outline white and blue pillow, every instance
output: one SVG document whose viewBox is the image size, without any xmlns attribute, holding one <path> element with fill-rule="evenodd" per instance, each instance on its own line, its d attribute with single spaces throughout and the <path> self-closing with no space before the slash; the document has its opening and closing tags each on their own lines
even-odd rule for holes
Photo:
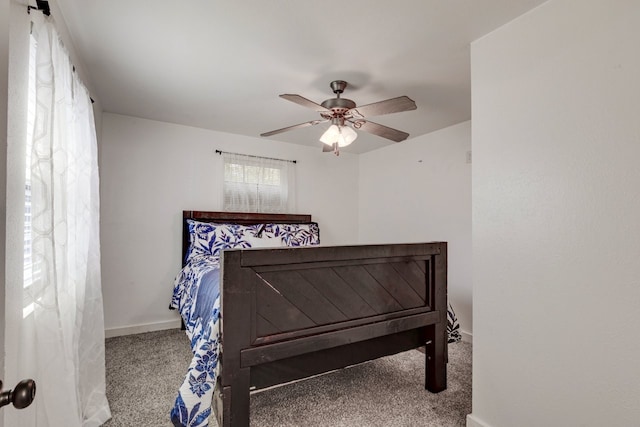
<svg viewBox="0 0 640 427">
<path fill-rule="evenodd" d="M 195 256 L 204 255 L 219 257 L 220 251 L 224 249 L 248 247 L 244 239 L 245 233 L 251 233 L 251 230 L 244 226 L 232 224 L 221 224 L 202 222 L 194 220 L 188 219 L 187 222 L 189 228 L 190 244 L 186 256 L 186 261 Z"/>
<path fill-rule="evenodd" d="M 319 228 L 317 223 L 294 224 L 263 224 L 247 225 L 211 223 L 188 219 L 187 222 L 189 230 L 190 242 L 185 261 L 195 256 L 208 255 L 219 257 L 220 251 L 225 249 L 276 246 L 281 246 L 280 241 L 286 246 L 293 247 L 316 245 L 320 244 L 319 235 Z M 269 243 L 258 243 L 257 239 L 266 239 Z"/>
<path fill-rule="evenodd" d="M 282 238 L 284 245 L 290 247 L 311 246 L 320 244 L 319 231 L 318 223 L 312 222 L 311 223 L 297 224 L 266 224 L 263 229 L 260 235 L 264 237 L 278 237 Z"/>
</svg>

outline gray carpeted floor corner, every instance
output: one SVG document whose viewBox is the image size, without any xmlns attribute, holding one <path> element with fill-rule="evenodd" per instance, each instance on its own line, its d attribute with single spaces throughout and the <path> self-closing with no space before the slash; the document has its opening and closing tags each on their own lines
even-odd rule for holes
<svg viewBox="0 0 640 427">
<path fill-rule="evenodd" d="M 405 426 L 448 427 L 465 426 L 467 414 L 471 412 L 471 345 L 467 343 L 449 344 L 448 389 L 435 395 L 424 390 L 424 354 L 415 350 L 388 357 L 306 380 L 262 391 L 251 393 L 251 427 L 297 426 L 363 426 Z M 186 335 L 181 330 L 168 330 L 106 339 L 107 394 L 113 417 L 104 427 L 159 426 L 170 426 L 169 413 L 192 356 Z"/>
<path fill-rule="evenodd" d="M 187 337 L 182 330 L 167 330 L 106 339 L 105 350 L 107 396 L 113 417 L 104 427 L 141 427 L 170 426 L 169 413 L 190 362 L 192 355 Z"/>
</svg>

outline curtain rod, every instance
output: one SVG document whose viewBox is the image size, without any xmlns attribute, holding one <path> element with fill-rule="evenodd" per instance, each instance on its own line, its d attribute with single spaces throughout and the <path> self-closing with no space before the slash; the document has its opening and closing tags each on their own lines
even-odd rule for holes
<svg viewBox="0 0 640 427">
<path fill-rule="evenodd" d="M 32 9 L 34 10 L 38 10 L 42 11 L 44 15 L 49 16 L 50 16 L 50 7 L 48 1 L 44 0 L 36 0 L 36 2 L 37 6 L 33 6 L 29 5 L 26 7 L 29 14 Z"/>
<path fill-rule="evenodd" d="M 216 148 L 215 153 L 222 155 L 223 153 L 226 154 L 231 154 L 243 156 L 248 157 L 264 159 L 280 161 L 286 162 L 297 163 L 297 161 L 295 160 L 291 160 L 275 158 L 267 157 L 237 153 L 229 152 L 218 150 Z"/>
<path fill-rule="evenodd" d="M 50 7 L 48 1 L 46 0 L 36 0 L 36 2 L 37 6 L 35 6 L 27 5 L 27 11 L 29 15 L 31 11 L 31 10 L 35 10 L 42 11 L 43 15 L 49 16 L 51 15 L 50 11 Z M 72 63 L 72 69 L 74 73 L 76 71 L 76 67 Z M 96 102 L 94 100 L 90 95 L 90 100 L 92 104 Z M 31 25 L 33 26 L 33 22 Z"/>
</svg>

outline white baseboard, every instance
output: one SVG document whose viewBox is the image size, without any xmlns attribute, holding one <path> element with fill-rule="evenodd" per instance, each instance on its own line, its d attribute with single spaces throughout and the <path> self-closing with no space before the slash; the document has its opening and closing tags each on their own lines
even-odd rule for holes
<svg viewBox="0 0 640 427">
<path fill-rule="evenodd" d="M 467 416 L 466 423 L 466 427 L 491 427 L 490 425 L 480 420 L 472 414 L 468 414 Z"/>
<path fill-rule="evenodd" d="M 462 341 L 465 342 L 473 344 L 473 336 L 471 333 L 464 331 L 461 330 L 460 333 L 462 337 Z"/>
<path fill-rule="evenodd" d="M 105 329 L 105 338 L 109 338 L 114 337 L 148 332 L 164 330 L 171 329 L 180 328 L 182 322 L 178 319 L 179 320 L 173 320 L 155 323 L 129 326 L 117 328 Z"/>
</svg>

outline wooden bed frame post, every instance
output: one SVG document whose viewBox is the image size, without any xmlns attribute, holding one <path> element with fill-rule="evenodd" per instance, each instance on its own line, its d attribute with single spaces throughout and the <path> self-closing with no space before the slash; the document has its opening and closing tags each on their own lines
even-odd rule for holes
<svg viewBox="0 0 640 427">
<path fill-rule="evenodd" d="M 224 251 L 221 259 L 222 277 L 221 285 L 226 287 L 223 293 L 221 288 L 221 310 L 222 316 L 221 331 L 226 323 L 233 325 L 233 333 L 223 334 L 221 362 L 223 362 L 221 383 L 222 387 L 223 413 L 223 427 L 249 427 L 250 411 L 250 367 L 241 367 L 240 351 L 251 346 L 251 326 L 254 319 L 247 315 L 251 311 L 231 310 L 223 313 L 223 308 L 225 304 L 232 307 L 251 307 L 253 297 L 252 292 L 253 288 L 247 284 L 247 273 L 240 268 L 241 252 L 233 251 Z M 225 258 L 233 260 L 225 264 Z"/>
<path fill-rule="evenodd" d="M 448 309 L 447 300 L 447 247 L 446 243 L 440 243 L 444 246 L 442 252 L 438 255 L 433 256 L 434 264 L 431 296 L 435 296 L 433 303 L 434 307 L 441 317 L 440 321 L 435 324 L 426 327 L 427 336 L 426 355 L 426 370 L 425 387 L 428 391 L 436 393 L 445 390 L 447 386 L 446 367 L 448 360 L 447 314 Z"/>
</svg>

